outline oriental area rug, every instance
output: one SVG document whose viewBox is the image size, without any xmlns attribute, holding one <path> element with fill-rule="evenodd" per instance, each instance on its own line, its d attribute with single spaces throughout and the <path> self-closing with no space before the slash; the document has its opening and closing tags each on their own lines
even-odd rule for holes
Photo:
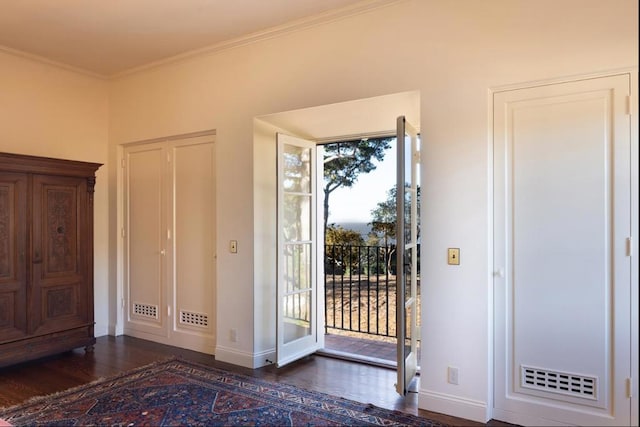
<svg viewBox="0 0 640 427">
<path fill-rule="evenodd" d="M 171 359 L 132 370 L 114 377 L 101 380 L 49 396 L 36 398 L 23 404 L 0 410 L 0 417 L 15 426 L 26 425 L 67 426 L 105 425 L 130 426 L 142 425 L 153 426 L 233 426 L 237 425 L 286 426 L 336 426 L 340 425 L 373 426 L 445 426 L 437 422 L 397 411 L 393 411 L 283 384 L 271 382 L 179 359 Z"/>
</svg>

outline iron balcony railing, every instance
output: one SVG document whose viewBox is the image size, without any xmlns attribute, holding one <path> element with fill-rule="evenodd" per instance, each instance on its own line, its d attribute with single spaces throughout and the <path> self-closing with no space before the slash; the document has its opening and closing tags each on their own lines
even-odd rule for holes
<svg viewBox="0 0 640 427">
<path fill-rule="evenodd" d="M 365 246 L 325 245 L 324 268 L 325 292 L 325 334 L 331 329 L 388 337 L 396 337 L 396 297 L 395 246 Z M 418 292 L 418 322 L 419 320 L 419 290 Z"/>
</svg>

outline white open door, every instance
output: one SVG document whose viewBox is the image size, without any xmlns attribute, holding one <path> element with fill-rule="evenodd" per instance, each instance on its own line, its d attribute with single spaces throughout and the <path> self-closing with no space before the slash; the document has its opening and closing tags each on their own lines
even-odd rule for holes
<svg viewBox="0 0 640 427">
<path fill-rule="evenodd" d="M 277 264 L 277 306 L 276 357 L 278 367 L 282 366 L 314 352 L 320 348 L 321 340 L 319 332 L 320 295 L 318 291 L 317 200 L 316 178 L 320 173 L 321 165 L 317 160 L 316 143 L 283 134 L 277 134 L 277 172 L 278 176 L 277 211 Z"/>
<path fill-rule="evenodd" d="M 397 324 L 397 380 L 396 389 L 399 394 L 405 395 L 417 371 L 417 343 L 419 331 L 417 327 L 418 233 L 418 187 L 419 139 L 416 130 L 406 121 L 404 115 L 397 118 L 397 219 L 396 223 L 397 249 L 397 270 L 396 274 L 397 294 L 396 320 Z"/>
</svg>

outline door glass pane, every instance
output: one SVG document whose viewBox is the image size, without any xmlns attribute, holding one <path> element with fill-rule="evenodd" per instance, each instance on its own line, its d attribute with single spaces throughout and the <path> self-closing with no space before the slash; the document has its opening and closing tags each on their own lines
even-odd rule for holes
<svg viewBox="0 0 640 427">
<path fill-rule="evenodd" d="M 286 194 L 284 197 L 284 213 L 283 236 L 286 242 L 297 241 L 307 241 L 311 240 L 312 209 L 311 202 L 311 196 L 292 194 Z"/>
<path fill-rule="evenodd" d="M 283 277 L 285 288 L 285 292 L 294 292 L 300 290 L 309 289 L 311 286 L 311 243 L 306 244 L 286 244 L 284 247 L 284 272 Z"/>
<path fill-rule="evenodd" d="M 404 259 L 405 261 L 405 273 L 404 277 L 405 289 L 405 301 L 408 302 L 413 295 L 412 282 L 413 270 L 412 272 L 413 264 L 413 257 L 415 256 L 413 248 L 406 250 Z"/>
<path fill-rule="evenodd" d="M 316 197 L 316 175 L 322 171 L 322 162 L 317 162 L 316 143 L 283 134 L 277 134 L 277 175 L 278 179 L 277 206 L 278 249 L 277 260 L 277 305 L 276 356 L 278 367 L 283 366 L 317 350 L 319 346 L 317 323 L 315 319 L 317 307 L 316 247 L 316 218 L 317 214 Z"/>
<path fill-rule="evenodd" d="M 412 316 L 414 315 L 413 311 L 413 304 L 408 304 L 405 310 L 405 320 L 406 324 L 405 337 L 405 357 L 408 357 L 412 350 L 411 343 L 411 339 L 416 331 L 412 330 L 413 322 Z"/>
<path fill-rule="evenodd" d="M 284 175 L 283 186 L 285 191 L 290 192 L 294 192 L 311 193 L 311 149 L 289 145 L 284 145 Z"/>
<path fill-rule="evenodd" d="M 283 298 L 284 324 L 284 344 L 311 335 L 311 309 L 312 305 L 311 296 L 311 291 L 296 293 L 288 295 Z"/>
<path fill-rule="evenodd" d="M 413 157 L 412 152 L 412 139 L 410 135 L 405 135 L 404 148 L 404 161 L 405 167 L 404 172 L 404 214 L 405 220 L 404 224 L 405 244 L 407 245 L 413 243 L 412 232 L 412 227 L 413 223 L 412 218 L 412 205 L 414 202 L 414 196 L 413 192 L 415 183 L 412 182 L 412 173 L 414 168 L 412 166 Z"/>
</svg>

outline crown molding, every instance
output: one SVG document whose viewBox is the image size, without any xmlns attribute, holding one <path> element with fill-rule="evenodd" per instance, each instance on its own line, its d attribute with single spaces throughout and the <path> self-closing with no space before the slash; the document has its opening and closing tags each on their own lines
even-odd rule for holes
<svg viewBox="0 0 640 427">
<path fill-rule="evenodd" d="M 190 51 L 113 74 L 107 77 L 112 80 L 117 79 L 172 63 L 184 61 L 195 57 L 215 54 L 219 52 L 252 44 L 267 40 L 313 27 L 318 26 L 361 14 L 398 3 L 405 0 L 364 0 L 354 4 L 307 17 L 291 21 L 284 24 L 256 32 Z"/>
<path fill-rule="evenodd" d="M 41 63 L 78 74 L 102 80 L 108 80 L 109 76 L 93 72 L 82 68 L 76 67 L 60 62 L 56 61 L 34 54 L 29 53 L 19 50 L 0 45 L 0 52 L 13 56 L 27 59 L 34 62 Z"/>
<path fill-rule="evenodd" d="M 362 0 L 362 1 L 343 7 L 288 22 L 284 24 L 228 40 L 149 63 L 120 72 L 107 75 L 52 60 L 45 57 L 0 45 L 0 52 L 48 65 L 78 74 L 102 80 L 114 80 L 165 65 L 188 60 L 196 57 L 215 54 L 227 50 L 249 45 L 299 31 L 344 19 L 395 4 L 406 0 Z"/>
</svg>

